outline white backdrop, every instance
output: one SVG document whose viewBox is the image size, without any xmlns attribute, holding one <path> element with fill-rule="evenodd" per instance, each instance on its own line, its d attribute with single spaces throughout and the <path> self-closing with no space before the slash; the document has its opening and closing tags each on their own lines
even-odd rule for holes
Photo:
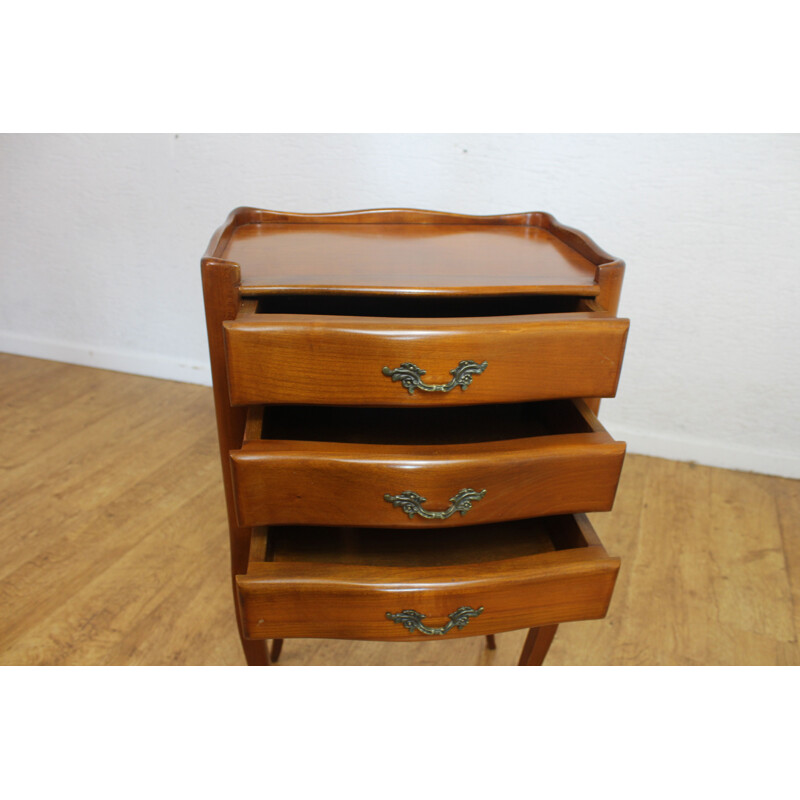
<svg viewBox="0 0 800 800">
<path fill-rule="evenodd" d="M 613 435 L 628 441 L 629 451 L 800 478 L 800 322 L 800 263 L 800 135 L 475 134 L 267 135 L 15 135 L 0 135 L 0 253 L 0 350 L 183 381 L 210 383 L 198 265 L 209 238 L 231 209 L 243 204 L 284 211 L 318 212 L 394 206 L 483 214 L 542 210 L 587 233 L 628 266 L 619 312 L 633 320 L 617 399 L 603 401 L 602 418 Z"/>
</svg>

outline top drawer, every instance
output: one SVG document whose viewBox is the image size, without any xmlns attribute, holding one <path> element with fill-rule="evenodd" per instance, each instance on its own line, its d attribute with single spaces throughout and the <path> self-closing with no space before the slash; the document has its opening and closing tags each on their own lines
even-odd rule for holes
<svg viewBox="0 0 800 800">
<path fill-rule="evenodd" d="M 616 392 L 629 322 L 598 308 L 591 298 L 575 296 L 523 295 L 500 297 L 371 296 L 308 294 L 279 294 L 244 300 L 236 319 L 224 323 L 231 404 L 236 406 L 269 403 L 383 406 L 418 404 L 468 405 L 577 397 L 612 397 Z"/>
</svg>

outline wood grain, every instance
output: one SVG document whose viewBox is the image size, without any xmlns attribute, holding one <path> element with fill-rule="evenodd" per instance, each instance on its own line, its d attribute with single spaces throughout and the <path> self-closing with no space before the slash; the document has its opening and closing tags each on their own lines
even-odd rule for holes
<svg viewBox="0 0 800 800">
<path fill-rule="evenodd" d="M 626 446 L 599 433 L 585 433 L 486 443 L 444 446 L 379 446 L 277 441 L 249 443 L 231 455 L 237 511 L 242 526 L 268 524 L 321 524 L 408 528 L 450 527 L 547 515 L 611 509 Z M 456 512 L 446 519 L 426 519 L 420 516 L 409 517 L 385 498 L 411 491 L 425 498 L 424 509 L 443 512 L 451 507 L 451 499 L 463 488 L 487 493 L 463 514 Z"/>
<path fill-rule="evenodd" d="M 551 625 L 542 627 L 532 628 L 528 632 L 519 661 L 519 666 L 541 666 L 548 652 L 557 631 L 559 625 Z"/>
<path fill-rule="evenodd" d="M 269 529 L 278 541 L 270 547 L 271 560 L 251 562 L 246 576 L 237 576 L 245 633 L 251 638 L 323 637 L 388 641 L 416 641 L 422 634 L 386 619 L 386 613 L 413 609 L 426 615 L 426 625 L 437 627 L 447 623 L 449 614 L 462 607 L 486 609 L 461 629 L 454 628 L 445 635 L 451 639 L 583 619 L 594 619 L 605 615 L 620 562 L 608 556 L 583 515 L 474 527 L 465 531 L 430 534 L 415 547 L 409 548 L 407 533 L 379 536 L 370 530 L 334 529 Z"/>
<path fill-rule="evenodd" d="M 540 212 L 491 216 L 474 216 L 409 209 L 382 209 L 326 214 L 295 214 L 248 208 L 235 209 L 210 242 L 206 255 L 240 265 L 244 293 L 308 290 L 321 287 L 327 292 L 411 292 L 462 293 L 467 286 L 474 293 L 511 294 L 527 291 L 580 290 L 584 294 L 597 294 L 597 268 L 622 264 L 602 250 L 587 235 L 558 223 L 551 215 Z"/>
<path fill-rule="evenodd" d="M 220 480 L 212 392 L 207 388 L 0 354 L 0 664 L 244 664 L 230 596 L 226 510 Z M 627 455 L 613 512 L 590 515 L 608 551 L 623 559 L 607 618 L 561 625 L 549 651 L 547 665 L 721 664 L 800 664 L 800 481 Z M 312 639 L 286 639 L 280 658 L 281 665 L 435 664 L 516 665 L 528 631 L 497 634 L 495 651 L 479 635 L 452 640 L 390 643 Z"/>
<path fill-rule="evenodd" d="M 243 434 L 253 431 L 237 407 L 277 402 L 329 405 L 319 379 L 346 369 L 347 391 L 335 393 L 339 404 L 400 407 L 368 371 L 375 357 L 387 358 L 379 373 L 413 397 L 446 394 L 458 385 L 463 405 L 484 404 L 581 396 L 595 400 L 616 392 L 628 324 L 603 309 L 602 269 L 607 277 L 622 267 L 579 231 L 561 226 L 550 216 L 530 213 L 489 218 L 402 209 L 300 216 L 240 208 L 213 238 L 201 265 L 231 542 L 232 573 L 240 588 L 237 615 L 248 664 L 269 664 L 267 651 L 255 651 L 245 638 L 277 637 L 306 635 L 335 628 L 342 635 L 382 639 L 386 634 L 355 619 L 382 601 L 379 590 L 361 591 L 365 581 L 397 583 L 391 568 L 349 581 L 334 575 L 315 581 L 301 575 L 282 581 L 240 573 L 248 526 L 280 523 L 401 527 L 414 521 L 442 518 L 448 528 L 464 522 L 464 515 L 489 492 L 493 499 L 469 517 L 472 524 L 575 511 L 608 510 L 612 505 L 624 451 L 593 420 L 590 433 L 545 434 L 537 440 L 514 438 L 441 446 L 430 443 L 351 447 L 337 442 L 290 441 L 281 430 L 271 439 L 248 440 L 234 452 Z M 420 599 L 437 608 L 481 584 L 497 608 L 486 633 L 604 615 L 620 563 L 609 558 L 602 573 L 584 562 L 593 548 L 587 547 L 577 562 L 550 567 L 515 557 L 501 563 L 490 581 L 472 565 L 461 567 L 457 581 L 443 573 L 403 584 L 402 592 L 421 591 Z M 392 345 L 404 350 L 410 343 L 433 360 L 454 358 L 449 378 L 420 380 L 428 372 L 405 356 L 395 368 Z M 455 355 L 455 347 L 485 348 L 496 363 L 493 382 L 482 381 L 466 402 L 463 393 L 488 366 L 489 359 Z M 342 611 L 315 628 L 307 605 L 290 602 L 289 584 L 315 604 Z M 448 508 L 432 513 L 420 506 L 445 487 Z M 447 486 L 477 472 L 486 475 L 484 488 Z M 395 522 L 383 500 L 407 515 L 409 522 Z M 267 287 L 263 297 L 248 298 L 259 285 Z M 398 487 L 410 477 L 420 482 L 411 489 Z M 231 451 L 232 470 L 226 470 L 226 451 Z M 384 492 L 382 482 L 399 484 Z M 564 298 L 552 289 L 565 286 Z M 289 284 L 300 291 L 287 296 Z"/>
<path fill-rule="evenodd" d="M 2 467 L 0 490 L 2 553 L 0 557 L 0 662 L 7 664 L 203 663 L 209 658 L 225 664 L 242 661 L 230 595 L 224 498 L 220 483 L 211 389 L 5 355 L 0 358 L 0 463 Z M 195 600 L 204 607 L 208 628 L 186 625 Z M 180 577 L 164 568 L 169 561 L 185 564 Z"/>
<path fill-rule="evenodd" d="M 238 288 L 240 280 L 239 269 L 234 265 L 204 257 L 201 264 L 201 270 L 208 340 L 223 481 L 228 511 L 231 573 L 232 588 L 235 596 L 235 575 L 241 573 L 247 562 L 250 545 L 251 531 L 238 525 L 235 514 L 230 471 L 228 467 L 228 453 L 242 442 L 246 418 L 245 410 L 232 407 L 229 398 L 222 329 L 223 322 L 234 318 L 239 308 L 240 300 Z M 249 664 L 269 665 L 269 657 L 265 647 L 242 638 L 241 642 Z M 238 604 L 235 604 L 238 619 Z"/>
<path fill-rule="evenodd" d="M 629 323 L 608 313 L 580 311 L 560 314 L 456 318 L 394 318 L 252 313 L 247 306 L 235 319 L 224 324 L 231 401 L 234 406 L 264 403 L 314 403 L 380 406 L 481 404 L 569 397 L 610 397 L 616 393 Z M 384 367 L 393 370 L 409 362 L 425 370 L 425 382 L 442 385 L 451 380 L 451 372 L 465 359 L 488 366 L 464 391 L 459 386 L 448 392 L 409 391 L 383 373 Z"/>
</svg>

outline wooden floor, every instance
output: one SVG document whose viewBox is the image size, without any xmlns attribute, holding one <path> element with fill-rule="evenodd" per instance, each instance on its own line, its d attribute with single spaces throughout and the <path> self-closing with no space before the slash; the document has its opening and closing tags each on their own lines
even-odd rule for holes
<svg viewBox="0 0 800 800">
<path fill-rule="evenodd" d="M 228 572 L 227 536 L 211 389 L 0 354 L 0 664 L 244 664 L 235 628 Z M 546 663 L 551 665 L 800 664 L 800 482 L 638 456 L 627 456 L 613 513 L 590 515 L 609 552 L 622 558 L 622 567 L 607 619 L 561 625 Z M 399 644 L 287 639 L 279 662 L 284 665 L 377 664 L 510 665 L 516 663 L 526 632 L 497 635 L 497 650 L 487 651 L 482 638 Z"/>
</svg>

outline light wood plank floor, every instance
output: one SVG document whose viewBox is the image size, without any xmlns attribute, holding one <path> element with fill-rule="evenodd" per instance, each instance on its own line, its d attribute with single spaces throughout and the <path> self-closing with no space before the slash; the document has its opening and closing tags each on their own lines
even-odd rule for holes
<svg viewBox="0 0 800 800">
<path fill-rule="evenodd" d="M 0 664 L 188 664 L 231 665 L 244 664 L 236 634 L 228 572 L 227 536 L 211 389 L 0 354 Z M 627 457 L 614 510 L 591 517 L 609 552 L 622 558 L 622 567 L 608 616 L 604 620 L 561 625 L 547 661 L 549 665 L 660 664 L 800 664 L 800 482 L 637 456 Z M 495 651 L 486 650 L 482 638 L 399 644 L 287 639 L 280 661 L 282 665 L 379 664 L 508 665 L 516 663 L 526 632 L 499 634 Z"/>
</svg>

